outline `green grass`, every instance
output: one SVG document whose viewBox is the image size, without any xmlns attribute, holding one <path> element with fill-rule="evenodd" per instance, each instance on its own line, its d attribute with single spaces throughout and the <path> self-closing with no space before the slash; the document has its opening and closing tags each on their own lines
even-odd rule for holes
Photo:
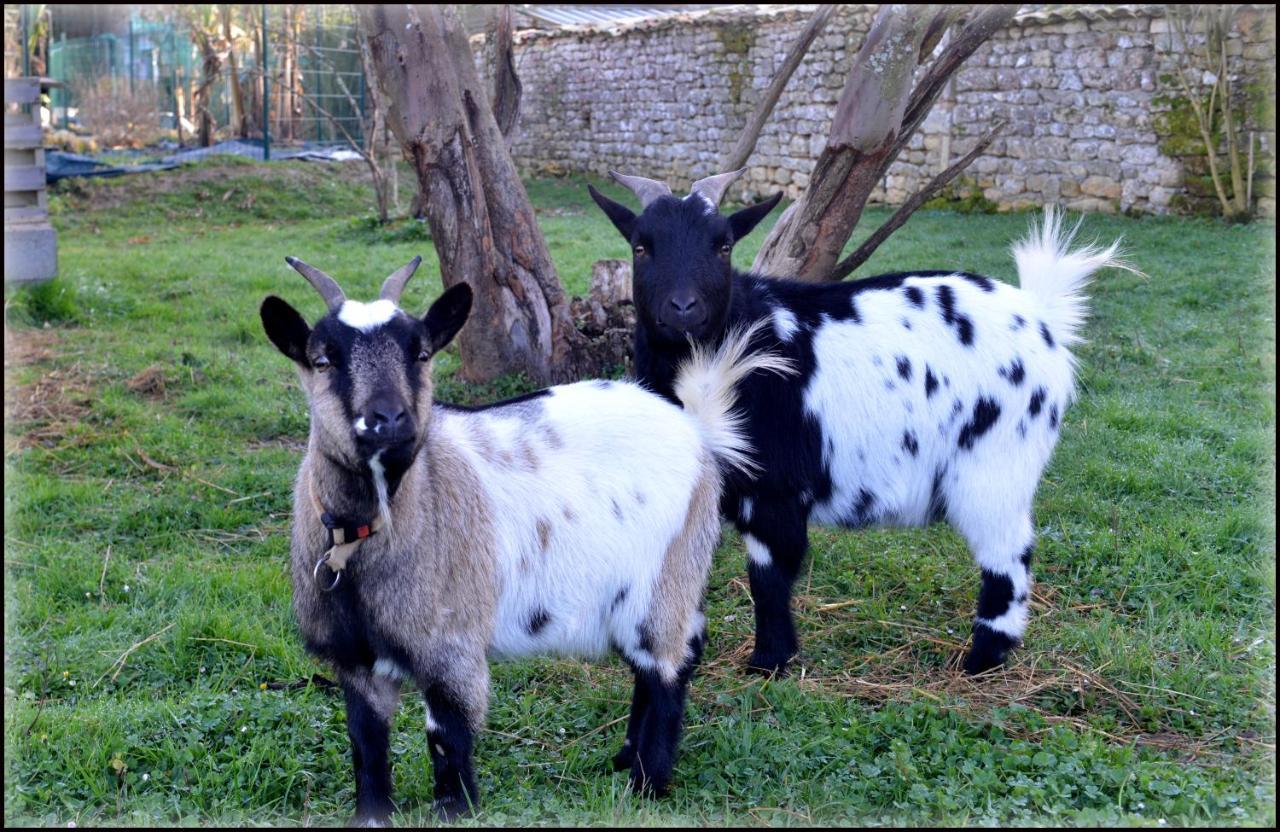
<svg viewBox="0 0 1280 832">
<path fill-rule="evenodd" d="M 952 669 L 967 637 L 979 577 L 961 541 L 945 527 L 851 533 L 817 528 L 796 601 L 804 655 L 793 677 L 771 681 L 743 675 L 752 619 L 741 540 L 726 534 L 709 587 L 710 648 L 692 694 L 673 796 L 660 804 L 634 798 L 605 764 L 622 739 L 631 683 L 621 663 L 542 660 L 495 666 L 491 716 L 475 750 L 485 824 L 698 825 L 892 824 L 1265 825 L 1274 824 L 1274 228 L 1180 219 L 1088 216 L 1084 237 L 1123 237 L 1147 279 L 1110 271 L 1095 284 L 1088 343 L 1079 350 L 1082 390 L 1036 499 L 1038 593 L 1026 644 L 1005 672 L 974 686 Z M 216 162 L 174 172 L 91 183 L 53 195 L 61 276 L 52 286 L 8 296 L 8 323 L 6 392 L 44 391 L 49 409 L 22 407 L 5 424 L 5 819 L 7 824 L 341 824 L 354 808 L 342 699 L 323 687 L 260 688 L 328 672 L 303 654 L 290 610 L 287 559 L 290 492 L 309 418 L 292 370 L 261 334 L 256 307 L 271 292 L 318 316 L 320 299 L 282 260 L 293 253 L 335 275 L 353 296 L 373 295 L 385 275 L 418 253 L 425 262 L 405 294 L 405 308 L 422 311 L 441 288 L 434 250 L 421 223 L 370 226 L 371 195 L 356 166 Z M 1008 243 L 1023 233 L 1028 217 L 923 211 L 890 239 L 862 272 L 950 266 L 1012 279 Z M 585 292 L 593 259 L 626 256 L 626 246 L 575 179 L 528 183 L 553 256 L 570 293 Z M 427 823 L 431 782 L 420 698 L 407 693 L 392 745 L 401 824 Z M 482 400 L 522 389 L 519 379 L 476 390 L 454 380 L 456 357 L 446 352 L 436 370 L 448 398 Z M 748 264 L 768 227 L 741 244 L 734 260 Z M 859 240 L 888 215 L 870 210 Z"/>
</svg>

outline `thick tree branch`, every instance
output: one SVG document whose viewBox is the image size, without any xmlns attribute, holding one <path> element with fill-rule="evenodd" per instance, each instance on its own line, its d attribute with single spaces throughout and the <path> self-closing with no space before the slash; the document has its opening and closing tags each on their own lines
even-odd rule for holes
<svg viewBox="0 0 1280 832">
<path fill-rule="evenodd" d="M 891 154 L 894 158 L 927 115 L 947 82 L 966 60 L 997 31 L 1007 26 L 1014 18 L 1019 7 L 1016 3 L 979 7 L 973 16 L 954 36 L 942 53 L 929 67 L 925 74 L 912 91 L 902 120 L 897 143 Z"/>
<path fill-rule="evenodd" d="M 1007 124 L 999 119 L 993 126 L 963 158 L 942 172 L 904 202 L 900 208 L 848 257 L 838 263 L 826 279 L 830 281 L 842 280 L 863 264 L 882 243 L 893 233 L 920 207 L 951 181 L 987 148 L 1000 130 Z"/>
<path fill-rule="evenodd" d="M 752 116 L 733 149 L 723 160 L 720 170 L 727 171 L 736 170 L 744 166 L 754 149 L 761 133 L 790 78 L 801 62 L 815 39 L 825 27 L 840 4 L 821 4 L 816 10 L 806 27 L 792 47 L 759 102 Z"/>
<path fill-rule="evenodd" d="M 513 31 L 512 10 L 510 4 L 503 4 L 497 12 L 495 36 L 495 70 L 493 111 L 501 134 L 509 142 L 518 119 L 523 87 L 516 72 L 513 53 Z"/>
</svg>

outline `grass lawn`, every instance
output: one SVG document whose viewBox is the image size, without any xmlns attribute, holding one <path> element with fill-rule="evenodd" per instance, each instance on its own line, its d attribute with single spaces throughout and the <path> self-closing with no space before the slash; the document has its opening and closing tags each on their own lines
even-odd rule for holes
<svg viewBox="0 0 1280 832">
<path fill-rule="evenodd" d="M 1061 442 L 1037 495 L 1037 586 L 1027 641 L 1006 670 L 975 684 L 955 670 L 968 636 L 980 576 L 961 540 L 946 527 L 849 533 L 818 528 L 796 598 L 803 655 L 792 677 L 773 681 L 743 674 L 753 622 L 741 540 L 727 532 L 710 582 L 708 655 L 693 685 L 673 796 L 660 804 L 634 798 L 606 763 L 623 739 L 631 682 L 621 661 L 540 660 L 495 666 L 491 714 L 475 750 L 484 824 L 702 825 L 904 824 L 1275 825 L 1275 257 L 1273 225 L 1227 226 L 1208 220 L 1088 216 L 1084 238 L 1125 236 L 1132 258 L 1151 278 L 1108 271 L 1098 281 L 1081 361 L 1081 399 L 1066 413 Z M 295 254 L 336 276 L 353 297 L 374 296 L 383 277 L 418 253 L 426 258 L 402 305 L 419 312 L 441 291 L 434 249 L 418 222 L 379 229 L 362 220 L 373 202 L 357 166 L 210 162 L 196 168 L 65 187 L 52 198 L 62 277 L 44 289 L 7 295 L 5 349 L 5 824 L 344 824 L 355 805 L 341 696 L 305 680 L 328 671 L 304 655 L 292 618 L 287 565 L 290 493 L 309 419 L 293 370 L 262 334 L 256 308 L 267 293 L 280 294 L 314 320 L 323 302 L 282 259 Z M 1009 243 L 1024 232 L 1029 217 L 922 211 L 889 240 L 861 272 L 953 267 L 1012 279 Z M 576 179 L 528 184 L 567 290 L 584 293 L 593 259 L 626 256 L 627 248 Z M 399 824 L 428 824 L 431 782 L 421 698 L 407 694 L 392 737 Z M 456 352 L 437 360 L 438 394 L 456 401 L 487 400 L 523 389 L 516 378 L 479 390 L 455 382 Z M 768 228 L 760 228 L 734 255 L 746 266 Z M 859 240 L 888 215 L 876 209 L 865 218 Z"/>
</svg>

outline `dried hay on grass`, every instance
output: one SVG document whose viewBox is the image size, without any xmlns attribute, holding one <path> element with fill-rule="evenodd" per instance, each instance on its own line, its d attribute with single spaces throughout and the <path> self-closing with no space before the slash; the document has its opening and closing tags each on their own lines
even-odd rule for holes
<svg viewBox="0 0 1280 832">
<path fill-rule="evenodd" d="M 6 327 L 4 349 L 5 386 L 4 407 L 6 458 L 24 447 L 40 445 L 50 447 L 59 444 L 90 412 L 94 396 L 88 373 L 80 362 L 50 369 L 34 381 L 24 384 L 17 384 L 14 377 L 19 369 L 30 366 L 49 366 L 58 353 L 59 338 L 56 330 L 23 329 Z"/>
</svg>

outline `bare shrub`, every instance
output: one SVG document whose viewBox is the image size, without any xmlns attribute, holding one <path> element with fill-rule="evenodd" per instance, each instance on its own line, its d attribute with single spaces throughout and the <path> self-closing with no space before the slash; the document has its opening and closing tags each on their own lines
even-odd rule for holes
<svg viewBox="0 0 1280 832">
<path fill-rule="evenodd" d="M 94 80 L 72 85 L 72 90 L 80 122 L 89 129 L 102 146 L 139 148 L 154 144 L 166 135 L 161 123 L 160 95 L 155 83 L 136 79 L 131 92 L 128 80 L 100 77 Z"/>
</svg>

